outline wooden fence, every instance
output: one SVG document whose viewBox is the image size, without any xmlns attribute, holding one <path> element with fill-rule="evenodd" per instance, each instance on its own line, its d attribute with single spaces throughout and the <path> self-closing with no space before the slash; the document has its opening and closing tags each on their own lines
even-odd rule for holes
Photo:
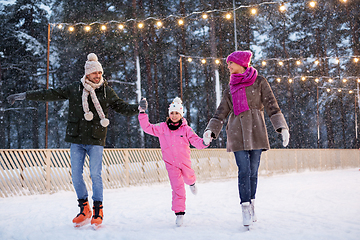
<svg viewBox="0 0 360 240">
<path fill-rule="evenodd" d="M 68 191 L 74 191 L 71 178 L 70 149 L 0 149 L 0 197 L 52 193 L 63 190 Z M 104 149 L 102 177 L 105 189 L 119 188 L 132 185 L 149 184 L 168 180 L 167 173 L 160 149 Z M 360 167 L 360 150 L 333 149 L 275 149 L 263 152 L 259 171 L 259 175 L 268 175 L 289 172 L 298 172 L 306 170 L 328 170 L 340 168 Z M 237 170 L 233 153 L 229 153 L 224 149 L 210 149 L 200 150 L 192 149 L 191 155 L 192 165 L 200 182 L 210 179 L 237 177 Z M 84 179 L 88 189 L 91 190 L 91 182 L 87 157 L 85 162 Z"/>
</svg>

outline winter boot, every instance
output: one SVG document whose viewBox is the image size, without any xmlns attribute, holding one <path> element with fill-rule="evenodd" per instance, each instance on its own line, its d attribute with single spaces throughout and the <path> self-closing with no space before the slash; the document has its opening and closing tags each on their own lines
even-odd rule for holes
<svg viewBox="0 0 360 240">
<path fill-rule="evenodd" d="M 75 227 L 80 227 L 89 223 L 90 221 L 91 215 L 92 215 L 88 200 L 86 199 L 78 199 L 78 205 L 80 208 L 80 212 L 73 220 L 74 225 L 75 223 Z"/>
<path fill-rule="evenodd" d="M 190 189 L 192 193 L 192 194 L 196 195 L 198 191 L 197 186 L 196 187 L 195 183 L 191 185 L 190 184 Z"/>
<path fill-rule="evenodd" d="M 251 199 L 251 204 L 250 205 L 251 209 L 251 213 L 252 221 L 255 222 L 257 221 L 257 219 L 254 208 L 255 206 L 254 205 L 255 203 L 255 199 Z"/>
<path fill-rule="evenodd" d="M 94 201 L 93 212 L 93 216 L 91 220 L 91 225 L 95 227 L 97 227 L 101 225 L 103 220 L 103 206 L 101 201 Z"/>
<path fill-rule="evenodd" d="M 183 221 L 185 213 L 186 212 L 177 212 L 179 213 L 175 213 L 177 217 L 176 220 L 176 225 L 179 227 L 183 225 Z"/>
<path fill-rule="evenodd" d="M 241 204 L 242 208 L 243 224 L 245 226 L 249 226 L 251 222 L 251 209 L 250 202 L 245 202 Z"/>
</svg>

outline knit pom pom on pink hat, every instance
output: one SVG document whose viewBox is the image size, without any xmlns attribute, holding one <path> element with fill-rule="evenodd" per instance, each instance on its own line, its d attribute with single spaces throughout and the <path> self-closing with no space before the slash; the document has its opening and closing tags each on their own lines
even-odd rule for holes
<svg viewBox="0 0 360 240">
<path fill-rule="evenodd" d="M 248 68 L 251 60 L 252 54 L 252 52 L 250 51 L 236 51 L 232 53 L 227 57 L 226 63 L 227 62 L 228 63 L 230 61 L 235 63 L 239 65 Z"/>
</svg>

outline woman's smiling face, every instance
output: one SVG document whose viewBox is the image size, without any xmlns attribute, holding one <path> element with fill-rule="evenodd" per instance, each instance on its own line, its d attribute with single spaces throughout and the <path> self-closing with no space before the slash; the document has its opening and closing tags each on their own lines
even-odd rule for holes
<svg viewBox="0 0 360 240">
<path fill-rule="evenodd" d="M 235 74 L 244 73 L 246 69 L 242 66 L 241 66 L 238 64 L 234 62 L 230 61 L 227 63 L 230 74 Z"/>
</svg>

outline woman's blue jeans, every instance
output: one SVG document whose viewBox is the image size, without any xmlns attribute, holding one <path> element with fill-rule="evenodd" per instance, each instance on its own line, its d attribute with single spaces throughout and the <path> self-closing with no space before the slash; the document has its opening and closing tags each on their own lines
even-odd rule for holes
<svg viewBox="0 0 360 240">
<path fill-rule="evenodd" d="M 238 168 L 238 184 L 239 192 L 241 203 L 246 202 L 251 202 L 251 199 L 255 199 L 256 189 L 257 188 L 258 172 L 262 150 L 261 149 L 257 150 L 241 151 L 234 152 L 236 161 Z"/>
<path fill-rule="evenodd" d="M 72 174 L 72 179 L 73 183 L 78 199 L 86 199 L 88 196 L 88 194 L 85 183 L 83 179 L 83 170 L 86 153 L 89 157 L 90 177 L 91 175 L 93 195 L 92 197 L 93 201 L 103 201 L 103 184 L 101 175 L 102 169 L 102 164 L 103 146 L 95 145 L 73 144 L 72 142 L 70 149 L 71 166 Z"/>
</svg>

